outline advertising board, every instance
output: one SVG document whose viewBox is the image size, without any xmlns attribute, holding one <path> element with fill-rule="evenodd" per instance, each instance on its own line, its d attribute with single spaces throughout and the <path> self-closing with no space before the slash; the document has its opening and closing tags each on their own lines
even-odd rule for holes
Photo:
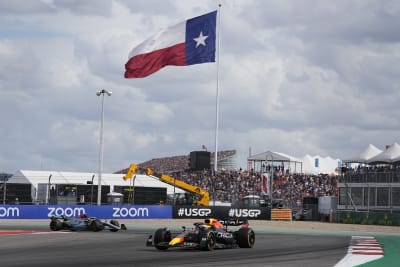
<svg viewBox="0 0 400 267">
<path fill-rule="evenodd" d="M 82 214 L 86 214 L 91 217 L 96 217 L 100 219 L 156 219 L 160 218 L 164 219 L 171 218 L 172 210 L 171 206 L 141 205 L 101 206 L 77 205 L 0 205 L 0 219 L 46 219 L 58 215 L 64 215 L 68 217 L 74 217 Z"/>
</svg>

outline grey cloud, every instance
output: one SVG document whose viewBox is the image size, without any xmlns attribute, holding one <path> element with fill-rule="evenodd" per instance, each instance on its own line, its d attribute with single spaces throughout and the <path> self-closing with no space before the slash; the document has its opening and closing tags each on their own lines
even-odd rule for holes
<svg viewBox="0 0 400 267">
<path fill-rule="evenodd" d="M 94 10 L 89 8 L 91 1 L 53 1 L 51 5 L 41 5 L 24 8 L 2 1 L 3 15 L 0 31 L 0 111 L 1 135 L 0 170 L 11 172 L 21 169 L 53 168 L 61 170 L 92 171 L 97 169 L 100 116 L 100 98 L 94 94 L 102 88 L 112 90 L 114 94 L 105 101 L 104 170 L 110 172 L 124 168 L 131 162 L 139 162 L 158 157 L 186 154 L 205 145 L 213 152 L 214 147 L 216 80 L 216 63 L 185 67 L 167 67 L 145 79 L 123 79 L 124 66 L 130 49 L 160 28 L 176 23 L 179 18 L 185 18 L 215 8 L 213 1 L 170 1 L 154 2 L 144 1 L 96 1 Z M 227 1 L 222 3 L 222 23 L 220 60 L 220 118 L 219 149 L 238 149 L 239 167 L 245 167 L 249 146 L 254 153 L 271 150 L 299 156 L 309 154 L 342 158 L 352 155 L 370 143 L 381 148 L 398 140 L 398 79 L 400 72 L 398 65 L 400 52 L 397 30 L 400 10 L 396 1 L 337 1 L 331 2 L 299 1 Z M 17 29 L 23 29 L 18 36 Z"/>
</svg>

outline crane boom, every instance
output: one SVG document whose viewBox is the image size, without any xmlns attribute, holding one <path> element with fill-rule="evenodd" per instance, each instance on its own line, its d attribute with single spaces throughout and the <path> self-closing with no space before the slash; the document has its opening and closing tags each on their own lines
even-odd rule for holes
<svg viewBox="0 0 400 267">
<path fill-rule="evenodd" d="M 197 196 L 197 200 L 193 202 L 193 205 L 202 206 L 209 206 L 210 199 L 209 192 L 200 187 L 189 184 L 177 179 L 165 174 L 160 175 L 156 173 L 150 168 L 145 169 L 135 164 L 131 164 L 127 172 L 123 177 L 124 181 L 130 179 L 135 175 L 138 170 L 144 170 L 145 174 L 149 176 L 152 176 L 157 178 L 161 181 L 174 186 L 191 193 Z"/>
</svg>

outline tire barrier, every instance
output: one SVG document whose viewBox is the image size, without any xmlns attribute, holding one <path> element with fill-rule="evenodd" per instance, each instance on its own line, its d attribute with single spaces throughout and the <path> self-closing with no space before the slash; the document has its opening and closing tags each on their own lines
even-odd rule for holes
<svg viewBox="0 0 400 267">
<path fill-rule="evenodd" d="M 271 220 L 286 221 L 292 221 L 292 210 L 290 209 L 272 209 L 271 214 Z"/>
</svg>

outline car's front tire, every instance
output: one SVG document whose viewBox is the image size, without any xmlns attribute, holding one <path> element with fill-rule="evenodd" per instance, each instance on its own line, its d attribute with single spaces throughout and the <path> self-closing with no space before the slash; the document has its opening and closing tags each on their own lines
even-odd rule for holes
<svg viewBox="0 0 400 267">
<path fill-rule="evenodd" d="M 201 246 L 200 248 L 207 251 L 211 251 L 214 250 L 216 243 L 216 238 L 212 231 L 205 231 L 201 233 L 201 240 L 205 238 L 205 242 L 203 241 L 200 242 Z"/>
<path fill-rule="evenodd" d="M 254 246 L 255 240 L 255 235 L 254 231 L 250 228 L 240 228 L 238 231 L 237 238 L 237 242 L 240 248 L 251 248 Z"/>
<path fill-rule="evenodd" d="M 101 231 L 103 228 L 103 226 L 100 221 L 96 220 L 93 220 L 90 225 L 90 229 L 95 232 Z"/>
<path fill-rule="evenodd" d="M 49 225 L 51 230 L 54 231 L 58 231 L 62 229 L 62 222 L 61 222 L 57 220 L 53 220 L 49 223 L 51 224 Z"/>
<path fill-rule="evenodd" d="M 171 239 L 171 235 L 169 231 L 168 230 L 164 228 L 157 229 L 154 235 L 154 243 L 155 247 L 159 250 L 167 250 L 168 248 L 168 243 Z"/>
</svg>

